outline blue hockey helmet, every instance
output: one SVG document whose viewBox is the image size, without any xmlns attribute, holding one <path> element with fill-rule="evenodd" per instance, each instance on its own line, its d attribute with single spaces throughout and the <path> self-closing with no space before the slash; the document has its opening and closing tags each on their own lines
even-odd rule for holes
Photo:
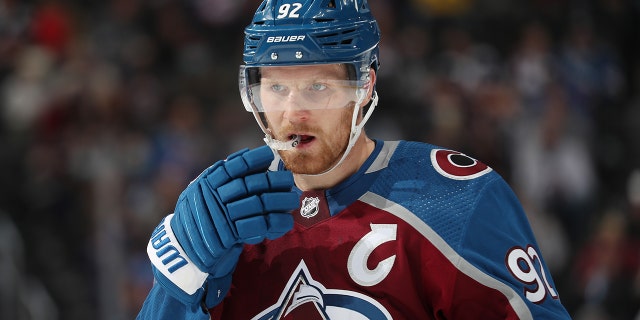
<svg viewBox="0 0 640 320">
<path fill-rule="evenodd" d="M 358 81 L 370 67 L 378 70 L 378 44 L 380 40 L 380 31 L 366 0 L 264 0 L 257 10 L 252 22 L 245 28 L 244 51 L 243 59 L 246 67 L 278 66 L 341 63 L 353 66 Z"/>
<path fill-rule="evenodd" d="M 374 82 L 369 106 L 361 121 L 358 121 L 359 109 L 363 104 L 371 80 L 369 74 L 371 69 L 377 71 L 379 67 L 379 54 L 380 30 L 366 0 L 264 0 L 258 8 L 252 21 L 245 29 L 243 64 L 240 68 L 239 81 L 241 97 L 246 110 L 252 112 L 265 135 L 265 142 L 275 150 L 286 150 L 297 146 L 297 140 L 283 141 L 276 140 L 267 126 L 257 89 L 260 84 L 260 68 L 278 66 L 295 66 L 329 64 L 345 64 L 353 89 L 353 103 L 338 106 L 353 105 L 353 113 L 350 137 L 342 158 L 331 170 L 341 163 L 350 151 L 376 106 L 378 100 Z"/>
</svg>

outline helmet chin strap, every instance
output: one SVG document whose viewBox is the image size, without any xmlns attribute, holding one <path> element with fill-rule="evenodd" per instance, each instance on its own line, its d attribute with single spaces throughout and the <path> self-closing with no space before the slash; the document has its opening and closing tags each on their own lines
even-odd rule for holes
<svg viewBox="0 0 640 320">
<path fill-rule="evenodd" d="M 357 121 L 359 112 L 358 111 L 364 97 L 360 98 L 358 102 L 354 106 L 351 124 L 351 129 L 348 144 L 339 161 L 322 173 L 314 174 L 300 174 L 303 176 L 321 176 L 329 173 L 342 164 L 352 149 L 360 135 L 364 126 L 369 119 L 375 108 L 377 106 L 378 100 L 377 92 L 374 89 L 372 96 L 370 105 L 362 120 L 358 125 Z M 269 147 L 276 151 L 279 150 L 289 150 L 295 148 L 300 141 L 300 137 L 296 136 L 292 139 L 288 141 L 282 141 L 274 139 L 269 133 L 266 133 L 264 140 Z"/>
</svg>

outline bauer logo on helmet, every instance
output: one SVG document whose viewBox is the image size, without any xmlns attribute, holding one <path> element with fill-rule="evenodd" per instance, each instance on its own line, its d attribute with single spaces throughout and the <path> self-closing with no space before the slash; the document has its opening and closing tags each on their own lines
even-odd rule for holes
<svg viewBox="0 0 640 320">
<path fill-rule="evenodd" d="M 305 35 L 294 35 L 290 36 L 272 36 L 268 37 L 266 42 L 269 43 L 289 42 L 293 42 L 302 41 L 305 39 Z"/>
</svg>

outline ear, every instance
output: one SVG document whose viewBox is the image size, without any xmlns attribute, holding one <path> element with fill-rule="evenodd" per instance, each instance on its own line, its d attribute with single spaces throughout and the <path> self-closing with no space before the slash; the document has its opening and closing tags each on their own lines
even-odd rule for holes
<svg viewBox="0 0 640 320">
<path fill-rule="evenodd" d="M 371 99 L 374 91 L 377 78 L 376 71 L 372 68 L 370 68 L 369 73 L 369 85 L 367 93 L 367 96 L 365 100 L 366 102 L 362 105 L 365 106 L 371 101 Z"/>
</svg>

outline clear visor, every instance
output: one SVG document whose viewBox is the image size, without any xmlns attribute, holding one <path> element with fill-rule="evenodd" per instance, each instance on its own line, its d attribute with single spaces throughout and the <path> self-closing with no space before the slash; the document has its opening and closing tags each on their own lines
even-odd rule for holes
<svg viewBox="0 0 640 320">
<path fill-rule="evenodd" d="M 299 76 L 274 77 L 261 75 L 260 68 L 241 66 L 239 83 L 242 100 L 247 111 L 252 112 L 273 112 L 289 110 L 308 110 L 331 109 L 350 107 L 361 103 L 368 91 L 369 81 L 336 79 L 326 76 Z"/>
</svg>

